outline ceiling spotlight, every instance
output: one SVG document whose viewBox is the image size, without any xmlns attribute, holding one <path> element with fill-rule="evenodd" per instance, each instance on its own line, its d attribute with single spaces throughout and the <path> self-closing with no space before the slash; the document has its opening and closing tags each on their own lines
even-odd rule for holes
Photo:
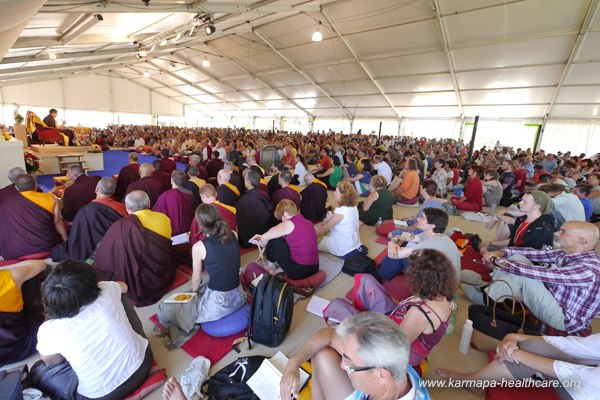
<svg viewBox="0 0 600 400">
<path fill-rule="evenodd" d="M 176 42 L 181 38 L 182 34 L 182 32 L 181 32 L 177 33 L 177 34 L 174 40 L 172 41 Z"/>
<path fill-rule="evenodd" d="M 312 41 L 315 42 L 319 42 L 323 40 L 323 37 L 321 32 L 320 31 L 320 27 L 321 23 L 319 21 L 319 25 L 317 29 L 312 35 Z"/>
<path fill-rule="evenodd" d="M 49 52 L 48 55 L 50 60 L 55 61 L 57 57 L 56 53 L 52 52 Z"/>
<path fill-rule="evenodd" d="M 150 77 L 150 73 L 146 71 L 143 73 L 143 77 L 145 78 L 149 78 Z"/>
<path fill-rule="evenodd" d="M 156 48 L 156 44 L 155 44 L 151 47 L 150 52 L 153 52 Z"/>
<path fill-rule="evenodd" d="M 211 35 L 212 34 L 216 31 L 216 27 L 215 27 L 213 22 L 212 21 L 205 27 L 205 31 L 207 35 Z"/>
<path fill-rule="evenodd" d="M 140 50 L 139 53 L 138 53 L 140 57 L 146 57 L 147 55 L 147 51 L 145 50 Z"/>
<path fill-rule="evenodd" d="M 211 66 L 210 62 L 207 58 L 206 53 L 204 59 L 202 62 L 202 66 L 205 67 L 209 67 Z"/>
<path fill-rule="evenodd" d="M 161 46 L 166 46 L 168 42 L 167 39 L 163 39 L 160 43 Z"/>
</svg>

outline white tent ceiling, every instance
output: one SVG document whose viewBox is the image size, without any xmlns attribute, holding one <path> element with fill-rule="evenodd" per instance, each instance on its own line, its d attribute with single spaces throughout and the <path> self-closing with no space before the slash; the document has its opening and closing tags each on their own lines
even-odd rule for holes
<svg viewBox="0 0 600 400">
<path fill-rule="evenodd" d="M 598 118 L 600 103 L 600 0 L 263 0 L 182 0 L 176 1 L 150 0 L 147 7 L 142 0 L 3 0 L 1 20 L 14 21 L 13 25 L 1 25 L 19 32 L 0 38 L 0 86 L 89 74 L 105 74 L 130 80 L 207 115 L 225 112 L 230 115 L 266 117 L 352 118 L 453 117 L 543 118 Z M 217 32 L 209 36 L 200 28 L 192 37 L 185 33 L 179 40 L 157 48 L 138 60 L 134 43 L 189 22 L 197 13 L 212 12 Z M 79 18 L 100 13 L 104 19 L 64 46 L 59 39 Z M 311 35 L 320 24 L 323 42 L 311 42 Z M 15 21 L 17 12 L 22 20 L 28 9 L 31 20 Z M 205 57 L 212 63 L 209 68 L 201 66 Z M 57 54 L 57 60 L 49 60 L 49 51 Z"/>
</svg>

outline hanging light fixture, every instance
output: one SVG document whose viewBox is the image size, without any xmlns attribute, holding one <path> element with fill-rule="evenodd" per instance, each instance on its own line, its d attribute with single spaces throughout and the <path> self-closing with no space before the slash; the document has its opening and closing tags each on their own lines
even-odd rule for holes
<svg viewBox="0 0 600 400">
<path fill-rule="evenodd" d="M 147 51 L 144 49 L 143 49 L 139 51 L 139 56 L 142 57 L 146 57 L 147 55 Z"/>
<path fill-rule="evenodd" d="M 205 30 L 206 34 L 209 35 L 213 34 L 216 30 L 216 27 L 215 27 L 213 22 L 211 21 L 206 25 Z"/>
<path fill-rule="evenodd" d="M 173 42 L 177 42 L 181 37 L 182 36 L 182 32 L 179 32 L 174 39 Z"/>
<path fill-rule="evenodd" d="M 312 34 L 312 41 L 315 42 L 319 42 L 323 40 L 323 38 L 322 34 L 320 30 L 321 24 L 320 20 L 316 31 Z"/>
<path fill-rule="evenodd" d="M 56 60 L 57 56 L 55 52 L 49 51 L 48 54 L 49 59 L 52 61 Z"/>
<path fill-rule="evenodd" d="M 211 66 L 210 62 L 207 58 L 207 57 L 206 53 L 203 62 L 202 60 L 202 65 L 203 67 L 207 67 L 207 68 Z"/>
<path fill-rule="evenodd" d="M 143 73 L 143 77 L 145 78 L 149 78 L 150 77 L 150 73 L 146 71 Z"/>
</svg>

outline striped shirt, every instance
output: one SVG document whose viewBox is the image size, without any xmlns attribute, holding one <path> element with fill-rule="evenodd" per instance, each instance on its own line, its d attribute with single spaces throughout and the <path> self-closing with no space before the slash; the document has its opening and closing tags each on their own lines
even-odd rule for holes
<svg viewBox="0 0 600 400">
<path fill-rule="evenodd" d="M 496 260 L 497 264 L 507 268 L 508 272 L 521 276 L 542 281 L 560 305 L 565 316 L 565 325 L 568 332 L 573 333 L 590 327 L 590 322 L 600 311 L 600 260 L 595 251 L 568 254 L 561 250 L 537 250 L 529 248 L 511 248 L 503 249 L 507 256 L 519 254 L 524 256 L 534 263 L 540 263 L 549 264 L 549 266 L 532 266 L 508 260 L 503 258 Z"/>
</svg>

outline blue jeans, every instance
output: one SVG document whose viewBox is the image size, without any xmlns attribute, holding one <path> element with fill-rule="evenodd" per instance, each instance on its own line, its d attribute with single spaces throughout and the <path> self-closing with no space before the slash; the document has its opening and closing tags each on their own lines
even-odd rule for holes
<svg viewBox="0 0 600 400">
<path fill-rule="evenodd" d="M 397 275 L 405 272 L 408 267 L 408 258 L 397 259 L 393 259 L 387 256 L 385 256 L 380 265 L 378 270 L 383 279 L 388 281 L 393 279 Z"/>
</svg>

